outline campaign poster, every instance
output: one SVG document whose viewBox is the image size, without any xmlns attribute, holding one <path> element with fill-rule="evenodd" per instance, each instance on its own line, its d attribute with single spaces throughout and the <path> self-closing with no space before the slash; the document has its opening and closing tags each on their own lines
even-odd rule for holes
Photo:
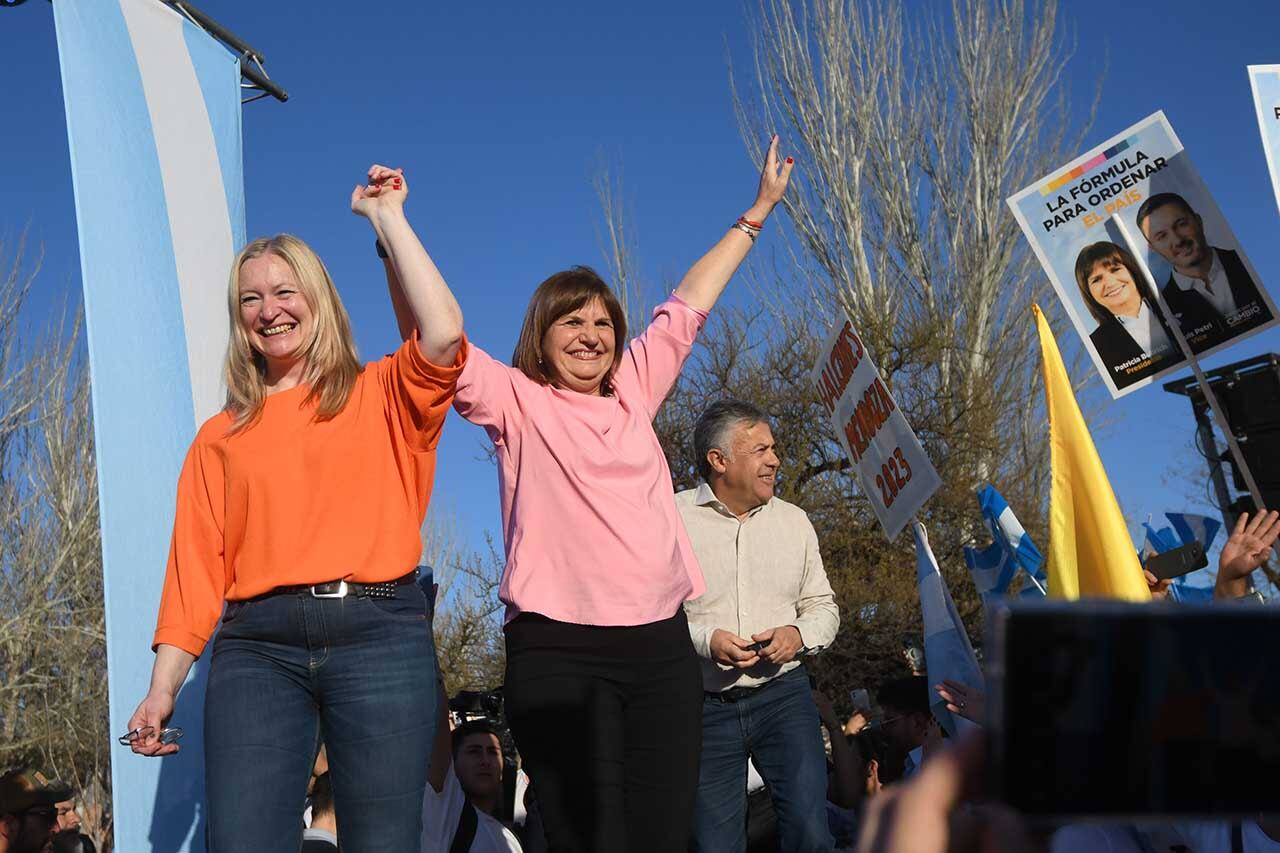
<svg viewBox="0 0 1280 853">
<path fill-rule="evenodd" d="M 1280 208 L 1280 65 L 1250 65 L 1248 69 L 1265 156 L 1278 205 Z"/>
<path fill-rule="evenodd" d="M 1110 217 L 1122 219 L 1194 354 L 1206 356 L 1277 323 L 1277 308 L 1163 113 L 1158 111 L 1007 200 L 1113 397 L 1124 396 L 1181 368 L 1186 361 L 1136 260 Z"/>
<path fill-rule="evenodd" d="M 940 478 L 889 390 L 852 324 L 846 319 L 835 325 L 820 353 L 812 373 L 812 380 L 837 436 L 854 466 L 860 487 L 867 496 L 889 540 L 893 541 L 941 484 Z"/>
</svg>

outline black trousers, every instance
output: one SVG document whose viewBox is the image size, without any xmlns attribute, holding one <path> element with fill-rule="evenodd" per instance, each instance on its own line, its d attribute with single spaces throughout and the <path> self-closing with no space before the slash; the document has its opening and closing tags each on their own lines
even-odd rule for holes
<svg viewBox="0 0 1280 853">
<path fill-rule="evenodd" d="M 683 853 L 687 848 L 696 796 L 701 739 L 703 690 L 700 669 L 682 609 L 672 618 L 639 626 L 601 627 L 558 622 L 533 613 L 522 614 L 506 625 L 507 666 L 504 690 L 506 714 L 542 816 L 551 853 L 626 853 Z"/>
</svg>

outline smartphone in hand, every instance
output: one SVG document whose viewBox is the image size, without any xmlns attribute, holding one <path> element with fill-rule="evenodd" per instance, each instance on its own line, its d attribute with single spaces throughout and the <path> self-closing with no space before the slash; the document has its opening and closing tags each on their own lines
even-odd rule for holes
<svg viewBox="0 0 1280 853">
<path fill-rule="evenodd" d="M 1275 782 L 1280 776 L 1280 657 L 1270 652 L 1280 647 L 1280 619 L 1274 607 L 1222 603 L 1191 606 L 1077 601 L 1009 604 L 992 613 L 987 681 L 991 722 L 988 791 L 1029 818 L 1049 820 L 1225 817 L 1274 811 L 1276 801 Z"/>
</svg>

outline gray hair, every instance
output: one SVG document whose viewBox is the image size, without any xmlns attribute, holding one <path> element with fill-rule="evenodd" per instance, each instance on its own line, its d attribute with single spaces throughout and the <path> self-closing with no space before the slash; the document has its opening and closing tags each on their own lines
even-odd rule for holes
<svg viewBox="0 0 1280 853">
<path fill-rule="evenodd" d="M 731 455 L 727 435 L 730 427 L 743 423 L 750 425 L 769 421 L 768 415 L 756 405 L 737 400 L 728 399 L 718 401 L 709 406 L 700 417 L 694 429 L 694 449 L 698 474 L 704 480 L 709 480 L 712 470 L 707 458 L 708 450 L 717 449 L 727 456 Z"/>
</svg>

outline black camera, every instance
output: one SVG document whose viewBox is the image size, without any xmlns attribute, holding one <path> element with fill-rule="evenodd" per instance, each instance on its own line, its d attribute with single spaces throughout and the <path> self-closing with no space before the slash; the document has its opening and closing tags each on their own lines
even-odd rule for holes
<svg viewBox="0 0 1280 853">
<path fill-rule="evenodd" d="M 501 721 L 503 717 L 503 698 L 501 687 L 486 691 L 461 691 L 449 700 L 449 710 L 465 718 L 483 717 L 495 721 Z"/>
</svg>

